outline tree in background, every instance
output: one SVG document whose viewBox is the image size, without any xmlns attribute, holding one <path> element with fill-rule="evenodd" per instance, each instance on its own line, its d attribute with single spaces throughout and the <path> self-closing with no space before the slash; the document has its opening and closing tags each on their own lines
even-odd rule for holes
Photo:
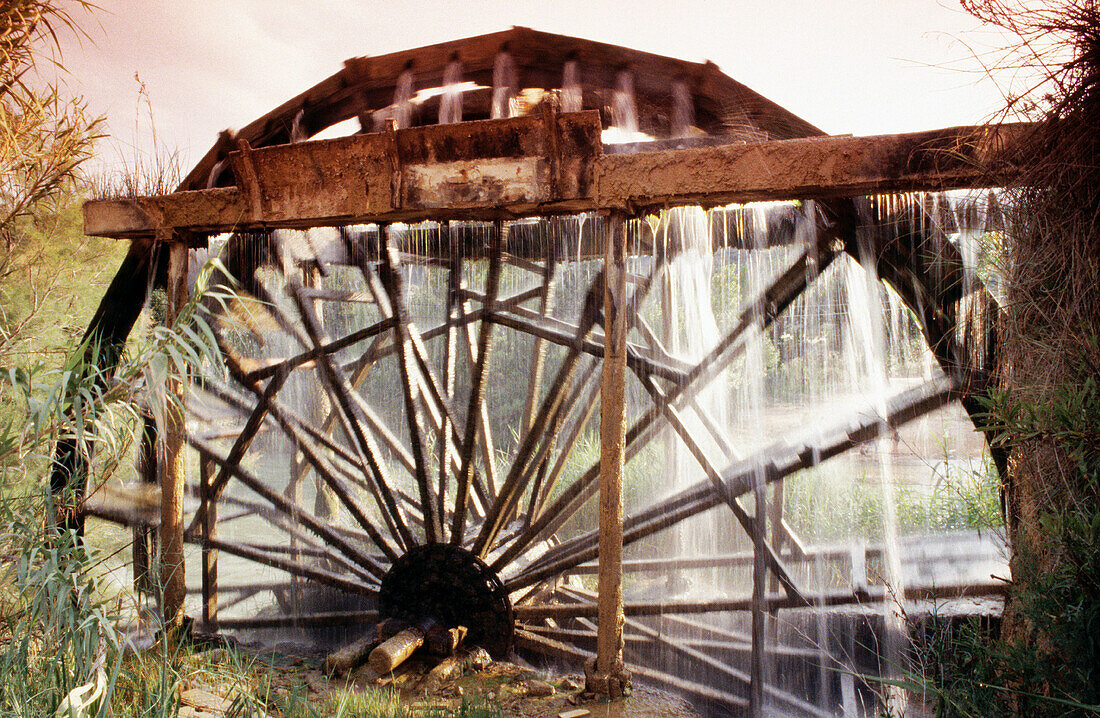
<svg viewBox="0 0 1100 718">
<path fill-rule="evenodd" d="M 1009 69 L 1032 84 L 1007 97 L 1009 114 L 1034 120 L 1033 130 L 1012 157 L 1022 172 L 1008 180 L 1006 190 L 1011 200 L 1007 249 L 1005 321 L 999 330 L 1002 393 L 990 404 L 988 418 L 1010 458 L 1004 494 L 1013 579 L 999 640 L 988 642 L 971 635 L 936 655 L 941 715 L 1100 716 L 1100 291 L 1096 288 L 1100 272 L 1100 7 L 1095 0 L 1059 0 L 1039 3 L 1026 0 L 963 0 L 964 7 L 979 19 L 1008 31 L 1018 39 L 994 69 Z"/>
</svg>

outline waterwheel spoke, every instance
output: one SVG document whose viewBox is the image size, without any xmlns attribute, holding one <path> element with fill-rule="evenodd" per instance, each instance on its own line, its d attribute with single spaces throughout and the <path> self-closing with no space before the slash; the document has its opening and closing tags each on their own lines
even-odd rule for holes
<svg viewBox="0 0 1100 718">
<path fill-rule="evenodd" d="M 288 371 L 301 367 L 305 367 L 316 359 L 319 353 L 334 354 L 365 340 L 375 338 L 393 328 L 394 322 L 393 318 L 385 318 L 369 326 L 355 331 L 339 339 L 327 342 L 316 348 L 310 348 L 292 357 L 264 364 L 260 367 L 246 371 L 243 376 L 246 381 L 253 382 L 268 378 L 281 371 Z"/>
<path fill-rule="evenodd" d="M 417 371 L 410 329 L 412 323 L 403 299 L 404 285 L 390 231 L 387 227 L 383 232 L 386 236 L 383 257 L 382 283 L 389 297 L 391 310 L 396 321 L 395 328 L 399 350 L 398 356 L 409 436 L 410 448 L 414 462 L 414 474 L 420 494 L 420 508 L 425 526 L 425 538 L 428 543 L 435 543 L 442 539 L 442 526 L 436 510 L 436 497 L 430 485 L 421 423 L 417 406 L 418 389 L 415 375 Z"/>
<path fill-rule="evenodd" d="M 267 616 L 236 618 L 219 620 L 219 627 L 230 630 L 238 630 L 297 627 L 337 627 L 344 628 L 356 626 L 368 626 L 378 621 L 378 611 L 365 611 L 316 612 L 307 614 L 283 616 Z"/>
<path fill-rule="evenodd" d="M 273 568 L 354 594 L 371 596 L 376 594 L 377 587 L 354 581 L 320 567 L 307 566 L 301 563 L 284 557 L 253 549 L 243 544 L 214 538 L 209 538 L 208 542 L 212 548 Z M 219 626 L 225 627 L 227 622 L 219 618 Z"/>
<path fill-rule="evenodd" d="M 598 363 L 591 359 L 581 371 L 581 377 L 575 384 L 570 394 L 555 413 L 547 439 L 542 444 L 530 470 L 536 472 L 535 482 L 530 492 L 526 521 L 528 526 L 545 500 L 557 477 L 556 473 L 548 472 L 550 455 L 557 445 L 564 422 L 577 406 L 581 407 L 579 414 L 566 436 L 555 466 L 562 465 L 575 444 L 577 438 L 595 407 L 594 399 L 599 390 L 596 371 Z"/>
<path fill-rule="evenodd" d="M 454 545 L 462 545 L 465 533 L 467 505 L 475 470 L 475 446 L 483 420 L 487 428 L 484 401 L 485 379 L 490 364 L 493 328 L 491 323 L 483 314 L 479 329 L 476 355 L 471 351 L 472 366 L 470 395 L 462 447 L 462 467 L 456 483 L 456 494 L 450 540 Z M 499 289 L 501 270 L 501 250 L 503 242 L 503 226 L 499 223 L 495 223 L 490 239 L 490 256 L 488 274 L 486 280 L 486 300 L 482 308 L 485 312 L 492 312 Z M 493 457 L 489 455 L 486 466 L 490 468 Z"/>
<path fill-rule="evenodd" d="M 669 403 L 664 393 L 653 380 L 642 377 L 642 383 L 650 392 L 656 405 L 660 407 L 666 419 L 702 469 L 716 491 L 723 495 L 723 499 L 747 535 L 754 538 L 762 531 L 763 513 L 750 517 L 734 497 L 727 496 L 723 490 L 723 477 L 703 449 L 691 434 L 677 409 Z M 762 541 L 768 568 L 781 584 L 788 595 L 798 598 L 801 594 L 773 547 L 766 541 Z"/>
<path fill-rule="evenodd" d="M 535 337 L 532 343 L 529 361 L 530 368 L 528 385 L 520 430 L 521 434 L 529 430 L 535 419 L 535 411 L 541 387 L 546 351 L 545 340 L 541 337 Z M 542 267 L 536 265 L 528 270 L 540 273 L 542 279 L 537 312 L 540 317 L 547 318 L 554 297 L 557 261 L 552 254 L 548 254 Z"/>
<path fill-rule="evenodd" d="M 524 478 L 530 476 L 525 470 L 532 459 L 538 441 L 544 438 L 551 418 L 571 385 L 581 352 L 580 345 L 597 320 L 597 297 L 602 298 L 604 275 L 602 270 L 593 281 L 586 295 L 583 312 L 568 353 L 563 360 L 550 392 L 541 404 L 538 414 L 516 453 L 516 457 L 477 538 L 472 550 L 482 558 L 491 550 L 497 537 L 520 499 L 525 486 Z M 500 315 L 490 314 L 491 321 L 496 322 Z"/>
<path fill-rule="evenodd" d="M 280 403 L 274 402 L 271 407 L 271 414 L 299 448 L 310 465 L 325 485 L 334 492 L 358 524 L 367 534 L 373 543 L 391 559 L 395 559 L 398 555 L 395 549 L 376 528 L 372 520 L 364 514 L 362 508 L 356 500 L 351 491 L 339 476 L 336 468 L 327 461 L 313 437 L 302 429 L 309 424 L 300 418 L 292 416 Z"/>
<path fill-rule="evenodd" d="M 369 570 L 378 571 L 377 562 L 371 557 L 363 553 L 337 532 L 324 520 L 296 505 L 280 493 L 270 488 L 262 481 L 238 464 L 229 464 L 219 455 L 214 447 L 193 437 L 190 442 L 203 456 L 222 466 L 228 467 L 237 480 L 288 516 L 292 516 L 306 528 L 322 538 L 346 556 Z"/>
<path fill-rule="evenodd" d="M 336 371 L 329 355 L 319 353 L 317 359 L 322 379 L 326 387 L 335 400 L 340 410 L 341 425 L 346 435 L 354 439 L 353 444 L 359 456 L 361 465 L 372 482 L 375 497 L 381 497 L 382 515 L 393 537 L 407 549 L 417 544 L 395 499 L 389 478 L 383 463 L 378 458 L 379 453 L 370 433 L 365 431 L 356 410 L 358 406 L 352 397 L 356 393 Z M 297 292 L 297 286 L 291 283 L 288 290 L 297 303 L 307 332 L 316 347 L 322 345 L 320 325 L 311 307 Z"/>
<path fill-rule="evenodd" d="M 831 233 L 822 232 L 817 243 L 809 248 L 784 272 L 742 311 L 736 325 L 669 393 L 669 401 L 676 402 L 683 396 L 693 396 L 740 354 L 744 347 L 743 337 L 754 327 L 767 328 L 837 256 L 839 249 L 835 246 Z M 562 492 L 561 496 L 533 522 L 528 530 L 493 563 L 495 570 L 501 570 L 527 547 L 556 532 L 595 494 L 599 472 L 599 461 Z M 658 422 L 662 415 L 659 407 L 652 407 L 627 430 L 626 460 L 630 459 L 651 439 L 657 434 Z"/>
<path fill-rule="evenodd" d="M 814 442 L 779 442 L 722 471 L 720 484 L 716 487 L 708 478 L 624 520 L 624 546 L 636 542 L 722 503 L 732 501 L 751 490 L 758 472 L 762 472 L 769 484 L 800 470 L 818 464 L 877 436 L 883 425 L 900 426 L 958 398 L 959 391 L 950 380 L 941 378 L 897 395 L 887 403 L 886 416 L 880 416 L 877 411 L 870 409 L 843 423 Z M 539 582 L 597 557 L 598 532 L 591 531 L 558 546 L 505 584 L 510 591 Z"/>
<path fill-rule="evenodd" d="M 443 352 L 443 391 L 449 401 L 453 402 L 456 386 L 457 345 L 458 338 L 459 300 L 458 292 L 460 287 L 462 259 L 457 234 L 449 221 L 446 226 L 448 255 L 449 260 L 445 301 L 445 322 L 446 328 Z M 438 458 L 438 495 L 437 513 L 446 523 L 448 512 L 446 502 L 451 453 L 459 440 L 452 441 L 451 430 L 457 430 L 457 424 L 448 416 L 443 419 L 443 425 L 440 429 L 440 442 Z M 461 462 L 457 469 L 461 472 Z"/>
</svg>

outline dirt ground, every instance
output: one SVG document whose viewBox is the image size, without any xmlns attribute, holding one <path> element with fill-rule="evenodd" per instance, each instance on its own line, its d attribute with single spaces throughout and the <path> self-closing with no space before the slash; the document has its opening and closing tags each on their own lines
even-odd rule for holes
<svg viewBox="0 0 1100 718">
<path fill-rule="evenodd" d="M 438 716 L 442 711 L 457 712 L 464 704 L 484 708 L 497 715 L 519 718 L 607 718 L 625 716 L 640 718 L 698 718 L 699 714 L 680 697 L 638 685 L 630 696 L 616 702 L 582 697 L 584 680 L 580 674 L 553 675 L 511 662 L 491 660 L 483 651 L 466 650 L 457 655 L 445 667 L 449 675 L 441 676 L 438 660 L 413 657 L 391 674 L 380 676 L 365 664 L 345 675 L 325 675 L 322 657 L 284 655 L 268 653 L 252 656 L 252 671 L 265 673 L 264 684 L 276 701 L 293 696 L 307 701 L 319 715 L 339 714 L 375 716 L 401 712 L 400 707 L 413 716 L 423 713 Z M 197 671 L 193 680 L 185 681 L 180 694 L 181 706 L 180 718 L 216 718 L 231 710 L 235 688 L 223 681 L 211 680 L 212 674 Z M 199 652 L 194 657 L 197 666 L 240 661 L 240 650 L 234 658 L 223 647 Z"/>
</svg>

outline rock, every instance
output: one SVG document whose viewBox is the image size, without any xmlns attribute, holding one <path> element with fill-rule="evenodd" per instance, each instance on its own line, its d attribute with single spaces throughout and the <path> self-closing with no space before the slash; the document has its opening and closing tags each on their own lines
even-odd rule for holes
<svg viewBox="0 0 1100 718">
<path fill-rule="evenodd" d="M 212 663 L 223 663 L 227 662 L 228 656 L 228 651 L 224 648 L 218 647 L 195 653 L 194 659 Z"/>
<path fill-rule="evenodd" d="M 557 718 L 583 718 L 591 714 L 588 709 L 580 708 L 561 712 L 558 714 Z"/>
<path fill-rule="evenodd" d="M 548 697 L 554 695 L 555 689 L 553 685 L 544 681 L 538 680 L 528 680 L 525 684 L 525 694 L 529 697 Z"/>
<path fill-rule="evenodd" d="M 472 671 L 480 671 L 485 669 L 493 662 L 491 657 L 487 651 L 483 648 L 478 647 L 471 653 L 467 659 L 466 664 Z"/>
<path fill-rule="evenodd" d="M 180 692 L 180 699 L 181 705 L 190 707 L 200 712 L 209 713 L 224 713 L 230 709 L 232 701 L 198 688 L 192 688 Z"/>
<path fill-rule="evenodd" d="M 575 676 L 567 676 L 560 679 L 558 684 L 559 688 L 564 691 L 569 692 L 580 690 L 583 686 L 583 680 Z"/>
</svg>

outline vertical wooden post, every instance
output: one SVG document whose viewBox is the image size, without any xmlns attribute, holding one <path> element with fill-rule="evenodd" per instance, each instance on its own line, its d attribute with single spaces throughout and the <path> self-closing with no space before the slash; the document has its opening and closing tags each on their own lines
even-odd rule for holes
<svg viewBox="0 0 1100 718">
<path fill-rule="evenodd" d="M 149 525 L 143 524 L 132 527 L 132 560 L 134 589 L 137 593 L 148 595 L 156 583 L 150 575 L 150 557 L 155 555 L 155 533 Z M 155 417 L 146 414 L 142 419 L 142 433 L 137 456 L 137 472 L 142 483 L 147 484 L 156 484 L 159 478 L 157 429 Z"/>
<path fill-rule="evenodd" d="M 160 576 L 163 595 L 162 610 L 166 630 L 182 626 L 184 615 L 184 601 L 186 593 L 183 547 L 183 496 L 185 473 L 184 443 L 185 435 L 183 408 L 185 386 L 183 378 L 172 377 L 165 388 L 165 430 L 163 440 L 163 461 L 160 467 L 161 506 L 160 547 Z M 187 301 L 187 236 L 170 237 L 167 247 L 169 252 L 166 312 L 166 323 L 173 327 Z"/>
<path fill-rule="evenodd" d="M 203 504 L 202 585 L 203 607 L 203 622 L 209 630 L 217 630 L 218 610 L 218 551 L 210 545 L 210 540 L 216 538 L 217 514 L 217 503 L 212 484 L 217 472 L 212 461 L 204 455 L 200 468 L 200 498 Z"/>
<path fill-rule="evenodd" d="M 752 536 L 753 544 L 753 580 L 751 630 L 751 646 L 749 715 L 755 718 L 763 717 L 764 701 L 766 622 L 767 605 L 766 598 L 767 564 L 766 557 L 767 487 L 763 471 L 757 470 L 754 476 L 754 492 L 755 506 Z"/>
<path fill-rule="evenodd" d="M 604 313 L 605 348 L 602 372 L 600 437 L 601 441 L 599 537 L 597 658 L 587 672 L 587 691 L 616 699 L 629 691 L 629 676 L 622 666 L 624 617 L 622 585 L 623 519 L 623 479 L 626 425 L 625 420 L 626 338 L 628 319 L 625 315 L 626 283 L 626 216 L 620 213 L 612 213 L 608 219 L 604 269 L 605 273 Z"/>
</svg>

